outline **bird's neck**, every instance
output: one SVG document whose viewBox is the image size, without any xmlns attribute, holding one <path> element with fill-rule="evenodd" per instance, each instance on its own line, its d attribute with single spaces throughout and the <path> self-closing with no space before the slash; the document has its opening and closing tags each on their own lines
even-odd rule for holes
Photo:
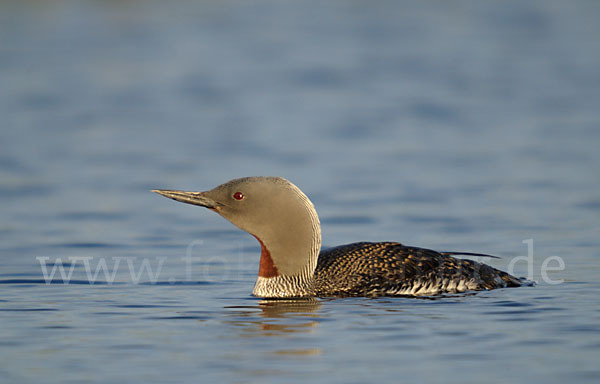
<svg viewBox="0 0 600 384">
<path fill-rule="evenodd" d="M 256 236 L 261 245 L 261 257 L 258 276 L 253 292 L 254 296 L 269 298 L 304 297 L 314 296 L 314 290 L 313 286 L 314 276 L 321 245 L 321 235 L 319 219 L 312 203 L 306 197 L 305 209 L 295 216 L 293 222 L 288 218 L 289 225 L 280 226 L 277 231 L 260 238 Z"/>
</svg>

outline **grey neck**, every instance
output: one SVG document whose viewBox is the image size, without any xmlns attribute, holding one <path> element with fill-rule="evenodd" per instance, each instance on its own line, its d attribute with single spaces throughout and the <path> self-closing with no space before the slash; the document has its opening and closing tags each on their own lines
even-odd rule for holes
<svg viewBox="0 0 600 384">
<path fill-rule="evenodd" d="M 278 270 L 279 274 L 273 277 L 266 277 L 258 276 L 253 291 L 253 295 L 266 298 L 307 297 L 314 296 L 314 275 L 321 246 L 321 233 L 319 219 L 313 203 L 297 188 L 298 197 L 300 198 L 303 209 L 291 217 L 287 217 L 288 227 L 279 228 L 284 235 L 261 239 L 269 251 L 275 266 Z"/>
</svg>

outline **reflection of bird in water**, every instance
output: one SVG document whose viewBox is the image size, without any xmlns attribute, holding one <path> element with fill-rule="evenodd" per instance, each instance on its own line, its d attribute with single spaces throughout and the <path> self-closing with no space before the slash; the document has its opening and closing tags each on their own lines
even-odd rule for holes
<svg viewBox="0 0 600 384">
<path fill-rule="evenodd" d="M 349 244 L 320 252 L 321 236 L 319 219 L 312 203 L 302 191 L 287 180 L 277 177 L 250 177 L 233 180 L 206 192 L 190 192 L 167 190 L 154 190 L 160 194 L 181 202 L 207 207 L 257 238 L 262 248 L 258 277 L 253 292 L 257 297 L 278 298 L 295 297 L 428 295 L 521 286 L 521 280 L 482 263 L 451 257 L 458 254 L 477 256 L 487 256 L 479 254 L 434 251 L 390 242 Z"/>
<path fill-rule="evenodd" d="M 306 299 L 264 299 L 259 302 L 259 306 L 263 311 L 262 315 L 265 317 L 286 317 L 293 313 L 298 314 L 304 314 L 308 315 L 313 314 L 320 308 L 321 304 L 319 300 L 312 298 L 308 298 Z"/>
<path fill-rule="evenodd" d="M 269 335 L 273 336 L 299 332 L 311 332 L 318 324 L 318 311 L 321 306 L 321 302 L 315 299 L 299 299 L 295 300 L 262 300 L 255 306 L 237 306 L 227 307 L 236 319 L 229 323 L 243 327 L 246 332 L 245 336 Z"/>
</svg>

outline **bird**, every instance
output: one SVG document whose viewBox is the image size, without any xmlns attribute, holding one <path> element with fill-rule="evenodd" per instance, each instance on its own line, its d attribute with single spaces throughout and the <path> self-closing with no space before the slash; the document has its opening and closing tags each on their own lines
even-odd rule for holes
<svg viewBox="0 0 600 384">
<path fill-rule="evenodd" d="M 490 255 L 465 252 L 439 252 L 428 249 L 404 245 L 397 242 L 358 242 L 321 250 L 321 228 L 318 215 L 312 202 L 296 185 L 284 178 L 273 176 L 256 176 L 234 179 L 205 192 L 191 192 L 178 190 L 156 189 L 151 191 L 176 201 L 203 207 L 215 212 L 258 240 L 261 250 L 258 274 L 252 293 L 256 297 L 268 299 L 346 297 L 408 296 L 413 297 L 441 295 L 522 286 L 522 280 L 507 273 L 480 262 L 454 257 L 459 255 L 496 257 Z"/>
</svg>

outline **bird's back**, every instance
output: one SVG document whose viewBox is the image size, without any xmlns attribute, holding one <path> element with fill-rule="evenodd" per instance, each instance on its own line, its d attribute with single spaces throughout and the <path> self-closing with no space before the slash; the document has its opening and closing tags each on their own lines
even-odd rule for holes
<svg viewBox="0 0 600 384">
<path fill-rule="evenodd" d="M 521 286 L 520 280 L 506 273 L 484 264 L 470 260 L 456 258 L 431 250 L 421 248 L 405 246 L 399 243 L 389 242 L 361 242 L 331 248 L 320 252 L 315 273 L 315 289 L 317 296 L 387 296 L 410 295 L 433 295 L 462 292 L 469 290 L 484 290 L 497 288 Z"/>
</svg>

